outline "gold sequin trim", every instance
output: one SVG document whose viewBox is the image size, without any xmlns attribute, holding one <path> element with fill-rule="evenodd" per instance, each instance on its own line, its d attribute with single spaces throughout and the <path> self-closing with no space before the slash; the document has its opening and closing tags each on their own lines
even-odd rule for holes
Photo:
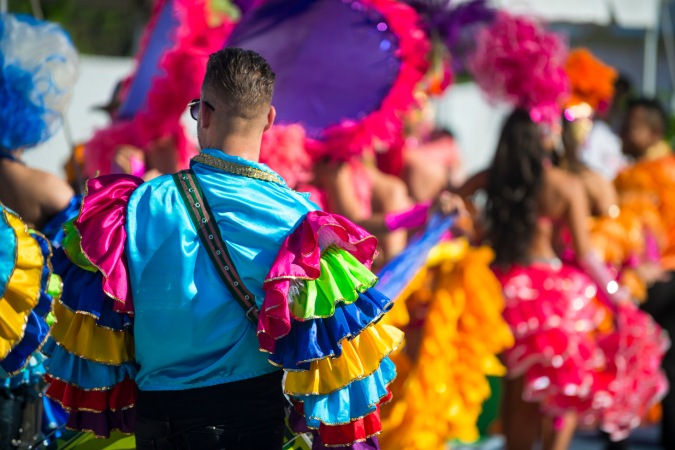
<svg viewBox="0 0 675 450">
<path fill-rule="evenodd" d="M 283 180 L 279 176 L 256 168 L 223 160 L 201 152 L 200 154 L 192 158 L 192 161 L 199 163 L 233 174 L 265 181 L 283 184 Z"/>
</svg>

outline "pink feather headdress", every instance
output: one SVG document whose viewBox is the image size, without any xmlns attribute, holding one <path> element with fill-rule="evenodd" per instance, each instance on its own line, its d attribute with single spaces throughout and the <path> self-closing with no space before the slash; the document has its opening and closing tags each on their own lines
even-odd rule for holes
<svg viewBox="0 0 675 450">
<path fill-rule="evenodd" d="M 475 52 L 469 61 L 469 68 L 477 83 L 491 101 L 506 101 L 514 106 L 529 111 L 531 118 L 538 123 L 554 124 L 559 122 L 562 105 L 570 90 L 569 83 L 565 70 L 567 46 L 559 36 L 545 29 L 543 25 L 527 17 L 516 16 L 503 12 L 499 12 L 495 21 L 478 33 Z"/>
</svg>

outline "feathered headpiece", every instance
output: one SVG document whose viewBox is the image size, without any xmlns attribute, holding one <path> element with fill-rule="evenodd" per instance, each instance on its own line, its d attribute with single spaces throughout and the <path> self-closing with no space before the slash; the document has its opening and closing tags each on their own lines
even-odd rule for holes
<svg viewBox="0 0 675 450">
<path fill-rule="evenodd" d="M 611 67 L 605 64 L 594 56 L 589 50 L 584 48 L 571 51 L 566 61 L 565 68 L 571 84 L 571 94 L 566 103 L 568 107 L 584 103 L 588 104 L 593 110 L 601 112 L 605 110 L 609 107 L 614 91 L 614 83 L 617 77 L 617 72 Z"/>
<path fill-rule="evenodd" d="M 7 14 L 0 14 L 0 149 L 11 152 L 20 149 L 33 147 L 47 140 L 57 132 L 62 123 L 62 116 L 69 102 L 77 76 L 78 60 L 77 52 L 66 32 L 57 24 L 37 20 L 27 16 Z"/>
<path fill-rule="evenodd" d="M 169 137 L 175 142 L 180 166 L 185 166 L 194 152 L 179 121 L 190 99 L 198 97 L 209 54 L 218 50 L 234 26 L 234 19 L 222 11 L 213 9 L 209 0 L 159 0 L 155 5 L 151 19 L 146 28 L 137 58 L 137 68 L 122 92 L 122 102 L 114 121 L 109 127 L 99 130 L 87 144 L 85 150 L 85 175 L 92 176 L 97 172 L 104 174 L 111 172 L 113 155 L 120 145 L 132 145 L 146 151 L 158 139 Z"/>
<path fill-rule="evenodd" d="M 444 46 L 451 56 L 451 64 L 453 72 L 460 72 L 466 69 L 466 58 L 473 50 L 475 43 L 475 35 L 480 27 L 490 24 L 496 17 L 497 10 L 489 4 L 489 0 L 471 0 L 463 2 L 457 2 L 457 0 L 408 0 L 409 4 L 419 12 L 430 36 Z"/>
<path fill-rule="evenodd" d="M 569 83 L 564 67 L 567 49 L 560 37 L 544 28 L 541 24 L 525 17 L 499 12 L 496 19 L 490 26 L 479 31 L 476 44 L 476 50 L 469 62 L 469 68 L 477 83 L 491 101 L 505 101 L 528 111 L 535 122 L 553 124 L 559 121 L 562 104 L 569 91 Z"/>
<path fill-rule="evenodd" d="M 313 159 L 326 158 L 345 161 L 358 156 L 376 143 L 390 145 L 402 137 L 402 115 L 416 105 L 414 90 L 428 69 L 429 41 L 419 22 L 419 16 L 410 6 L 394 0 L 267 0 L 249 12 L 235 29 L 227 45 L 251 49 L 261 54 L 271 65 L 277 76 L 274 102 L 278 112 L 277 123 L 281 125 L 300 124 L 306 133 L 305 147 Z M 263 149 L 260 160 L 269 164 L 271 152 Z"/>
</svg>

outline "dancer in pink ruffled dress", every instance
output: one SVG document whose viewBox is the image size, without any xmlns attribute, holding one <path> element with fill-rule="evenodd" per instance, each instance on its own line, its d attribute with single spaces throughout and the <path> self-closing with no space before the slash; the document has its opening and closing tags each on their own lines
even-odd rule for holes
<svg viewBox="0 0 675 450">
<path fill-rule="evenodd" d="M 589 212 L 587 199 L 581 183 L 569 174 L 550 165 L 541 134 L 542 127 L 534 122 L 527 111 L 517 110 L 507 119 L 487 181 L 487 202 L 488 238 L 496 253 L 495 271 L 502 284 L 506 302 L 504 316 L 514 333 L 515 345 L 503 356 L 510 374 L 506 383 L 503 422 L 509 450 L 530 449 L 536 440 L 542 439 L 545 449 L 567 449 L 576 426 L 598 424 L 615 439 L 623 438 L 637 425 L 650 406 L 659 400 L 668 386 L 658 366 L 669 342 L 659 327 L 633 304 L 627 290 L 620 287 L 590 247 L 587 223 Z M 569 229 L 577 258 L 575 266 L 562 263 L 553 247 L 561 229 Z"/>
</svg>

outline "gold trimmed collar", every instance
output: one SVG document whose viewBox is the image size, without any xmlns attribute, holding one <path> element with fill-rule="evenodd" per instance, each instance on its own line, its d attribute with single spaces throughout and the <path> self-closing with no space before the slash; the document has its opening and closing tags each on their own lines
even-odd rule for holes
<svg viewBox="0 0 675 450">
<path fill-rule="evenodd" d="M 283 180 L 278 176 L 272 173 L 253 167 L 224 160 L 205 153 L 201 153 L 191 159 L 192 161 L 226 172 L 246 177 L 280 184 L 284 184 Z"/>
</svg>

